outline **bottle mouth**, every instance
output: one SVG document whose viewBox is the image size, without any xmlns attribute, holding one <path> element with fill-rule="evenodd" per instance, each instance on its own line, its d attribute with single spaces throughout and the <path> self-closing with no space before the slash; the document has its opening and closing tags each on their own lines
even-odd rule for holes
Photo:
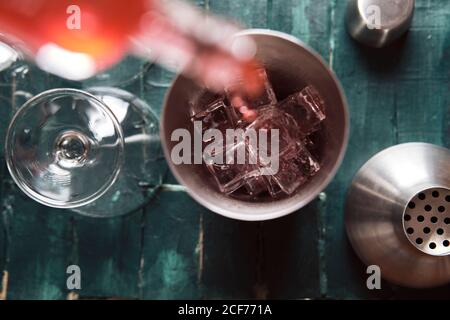
<svg viewBox="0 0 450 320">
<path fill-rule="evenodd" d="M 425 189 L 419 192 L 409 201 L 404 211 L 403 218 L 403 226 L 405 234 L 411 244 L 424 253 L 435 256 L 441 256 L 450 255 L 450 189 L 439 187 Z"/>
</svg>

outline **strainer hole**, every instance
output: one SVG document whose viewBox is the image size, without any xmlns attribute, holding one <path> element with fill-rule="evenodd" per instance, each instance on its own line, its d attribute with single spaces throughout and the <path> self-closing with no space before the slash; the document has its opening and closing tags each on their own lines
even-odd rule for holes
<svg viewBox="0 0 450 320">
<path fill-rule="evenodd" d="M 438 219 L 438 218 L 434 216 L 432 217 L 431 217 L 430 221 L 433 223 L 437 223 Z"/>
<path fill-rule="evenodd" d="M 424 193 L 419 193 L 418 197 L 420 200 L 424 200 L 426 197 Z"/>
<path fill-rule="evenodd" d="M 450 218 L 445 218 L 444 221 L 445 224 L 450 224 Z"/>
<path fill-rule="evenodd" d="M 413 234 L 414 233 L 414 229 L 410 227 L 410 228 L 407 229 L 407 233 L 409 234 Z"/>
<path fill-rule="evenodd" d="M 423 230 L 424 233 L 426 234 L 430 233 L 431 230 L 429 229 L 431 228 L 425 227 Z"/>
<path fill-rule="evenodd" d="M 424 216 L 420 215 L 417 217 L 417 219 L 419 222 L 423 222 L 424 220 Z"/>
<path fill-rule="evenodd" d="M 447 195 L 445 199 L 446 199 L 447 202 L 450 202 L 450 195 Z"/>
<path fill-rule="evenodd" d="M 433 191 L 432 194 L 433 197 L 438 198 L 439 196 L 439 192 L 437 191 Z"/>
<path fill-rule="evenodd" d="M 444 240 L 443 242 L 443 246 L 448 247 L 450 244 L 450 242 L 448 240 Z"/>
<path fill-rule="evenodd" d="M 432 241 L 429 245 L 430 249 L 435 249 L 436 248 L 436 244 L 433 242 Z"/>
<path fill-rule="evenodd" d="M 443 235 L 444 234 L 444 230 L 442 228 L 438 228 L 440 229 L 437 229 L 437 234 L 439 235 Z"/>
<path fill-rule="evenodd" d="M 445 211 L 445 207 L 443 206 L 439 206 L 438 209 L 438 211 L 442 213 L 443 212 Z"/>
<path fill-rule="evenodd" d="M 423 243 L 423 239 L 421 238 L 417 238 L 416 241 L 416 243 L 420 245 L 421 244 Z"/>
<path fill-rule="evenodd" d="M 404 219 L 406 221 L 410 221 L 411 220 L 411 216 L 407 214 L 405 214 Z"/>
<path fill-rule="evenodd" d="M 415 204 L 415 203 L 411 201 L 408 205 L 408 206 L 410 209 L 414 209 L 416 205 Z"/>
<path fill-rule="evenodd" d="M 431 205 L 427 205 L 424 207 L 425 211 L 430 212 L 432 209 Z"/>
</svg>

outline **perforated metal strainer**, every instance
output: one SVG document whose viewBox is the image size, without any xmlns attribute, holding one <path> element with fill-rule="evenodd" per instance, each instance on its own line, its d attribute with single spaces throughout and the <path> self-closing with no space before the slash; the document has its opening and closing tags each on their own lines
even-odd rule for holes
<svg viewBox="0 0 450 320">
<path fill-rule="evenodd" d="M 404 231 L 411 243 L 417 248 L 425 253 L 438 256 L 450 254 L 450 189 L 440 188 L 432 188 L 423 191 L 414 196 L 408 204 L 405 210 L 403 218 L 404 222 Z"/>
</svg>

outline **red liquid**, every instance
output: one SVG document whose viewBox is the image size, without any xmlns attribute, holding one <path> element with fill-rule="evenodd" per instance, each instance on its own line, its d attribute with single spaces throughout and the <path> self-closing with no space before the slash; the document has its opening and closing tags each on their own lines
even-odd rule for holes
<svg viewBox="0 0 450 320">
<path fill-rule="evenodd" d="M 88 54 L 98 63 L 98 69 L 106 68 L 119 60 L 129 48 L 128 36 L 138 31 L 140 18 L 149 8 L 149 0 L 118 1 L 102 0 L 15 0 L 13 1 L 0 1 L 0 32 L 13 35 L 23 41 L 32 54 L 36 54 L 40 47 L 48 43 L 54 43 L 68 50 Z M 81 10 L 81 29 L 69 29 L 66 24 L 72 12 L 66 10 L 72 5 L 77 5 Z"/>
<path fill-rule="evenodd" d="M 252 95 L 257 94 L 261 88 L 254 59 L 241 59 L 233 55 L 231 49 L 220 47 L 224 43 L 228 43 L 232 35 L 231 32 L 225 32 L 219 27 L 226 22 L 217 20 L 219 26 L 215 31 L 216 43 L 205 41 L 199 33 L 205 34 L 212 33 L 201 13 L 184 4 L 170 2 L 170 6 L 158 0 L 139 0 L 123 1 L 101 0 L 1 0 L 0 5 L 0 32 L 22 40 L 33 59 L 44 46 L 51 44 L 68 51 L 88 55 L 95 65 L 95 73 L 116 64 L 129 50 L 144 56 L 150 51 L 153 58 L 158 58 L 158 62 L 169 65 L 168 59 L 174 61 L 181 66 L 184 73 L 214 91 L 222 91 L 234 78 L 241 78 L 244 85 L 243 90 Z M 73 14 L 68 8 L 74 5 L 80 9 L 80 29 L 71 29 L 66 25 Z M 72 63 L 64 56 L 58 62 L 58 69 Z M 130 43 L 130 37 L 139 40 L 141 46 Z M 58 57 L 47 58 L 51 63 Z M 57 73 L 65 77 L 63 71 Z M 180 16 L 183 20 L 180 25 Z"/>
</svg>

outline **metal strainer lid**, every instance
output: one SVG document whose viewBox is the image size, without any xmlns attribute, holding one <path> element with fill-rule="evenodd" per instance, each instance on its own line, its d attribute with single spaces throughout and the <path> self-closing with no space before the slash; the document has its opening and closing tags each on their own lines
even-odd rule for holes
<svg viewBox="0 0 450 320">
<path fill-rule="evenodd" d="M 366 265 L 376 265 L 380 267 L 382 278 L 405 287 L 426 288 L 442 285 L 450 282 L 450 150 L 442 147 L 425 143 L 407 143 L 394 146 L 383 150 L 368 160 L 358 172 L 352 182 L 347 197 L 345 223 L 349 240 L 357 254 Z"/>
<path fill-rule="evenodd" d="M 446 255 L 450 254 L 450 190 L 445 188 L 432 188 L 423 191 L 415 195 L 410 201 L 405 209 L 403 217 L 403 221 L 404 230 L 410 242 L 418 249 L 427 254 L 438 256 Z"/>
</svg>

